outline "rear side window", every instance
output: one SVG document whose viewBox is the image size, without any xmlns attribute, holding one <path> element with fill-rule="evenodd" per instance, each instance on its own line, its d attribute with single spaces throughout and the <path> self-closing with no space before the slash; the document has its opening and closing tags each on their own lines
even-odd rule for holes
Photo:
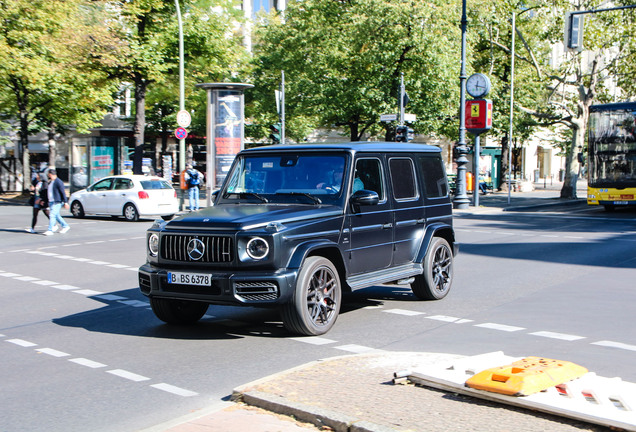
<svg viewBox="0 0 636 432">
<path fill-rule="evenodd" d="M 141 185 L 144 190 L 155 189 L 171 189 L 172 187 L 167 181 L 163 180 L 143 180 L 142 182 L 141 180 Z"/>
<path fill-rule="evenodd" d="M 389 164 L 394 196 L 396 200 L 404 200 L 417 198 L 417 192 L 414 168 L 411 158 L 391 158 Z"/>
<path fill-rule="evenodd" d="M 448 196 L 448 190 L 447 181 L 443 164 L 441 158 L 433 157 L 420 157 L 420 164 L 422 172 L 426 194 L 428 198 L 436 198 Z"/>
</svg>

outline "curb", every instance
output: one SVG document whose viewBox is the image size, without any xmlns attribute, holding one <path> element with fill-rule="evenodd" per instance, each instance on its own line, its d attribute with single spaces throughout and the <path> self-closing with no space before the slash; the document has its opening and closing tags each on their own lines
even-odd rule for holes
<svg viewBox="0 0 636 432">
<path fill-rule="evenodd" d="M 532 209 L 546 208 L 551 207 L 563 205 L 566 206 L 570 206 L 585 203 L 587 199 L 573 199 L 575 200 L 570 200 L 553 202 L 536 204 L 521 206 L 502 208 L 502 211 L 508 212 L 513 211 L 520 211 Z"/>
</svg>

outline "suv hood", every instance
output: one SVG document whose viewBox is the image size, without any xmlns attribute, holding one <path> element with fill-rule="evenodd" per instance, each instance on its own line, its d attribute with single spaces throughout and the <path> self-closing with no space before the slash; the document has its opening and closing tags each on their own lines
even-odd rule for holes
<svg viewBox="0 0 636 432">
<path fill-rule="evenodd" d="M 332 217 L 342 215 L 343 211 L 342 207 L 327 205 L 314 206 L 290 204 L 244 204 L 212 206 L 199 211 L 181 216 L 166 224 L 165 229 L 210 229 L 214 230 L 223 229 L 231 229 L 242 230 L 264 226 L 271 222 L 277 222 L 283 224 L 293 222 L 297 222 L 319 218 Z"/>
</svg>

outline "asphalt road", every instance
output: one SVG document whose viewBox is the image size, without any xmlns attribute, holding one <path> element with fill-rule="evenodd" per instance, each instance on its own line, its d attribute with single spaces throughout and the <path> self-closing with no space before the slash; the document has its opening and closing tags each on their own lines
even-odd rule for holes
<svg viewBox="0 0 636 432">
<path fill-rule="evenodd" d="M 555 212 L 512 212 L 457 215 L 455 222 L 461 249 L 456 261 L 454 287 L 447 298 L 437 302 L 418 302 L 405 286 L 372 287 L 347 296 L 336 326 L 328 334 L 317 338 L 297 338 L 286 333 L 274 311 L 211 306 L 203 321 L 194 327 L 178 328 L 168 326 L 156 319 L 138 288 L 136 268 L 145 261 L 144 233 L 152 220 L 130 223 L 109 218 L 67 219 L 71 226 L 69 233 L 47 237 L 24 232 L 30 220 L 29 207 L 0 206 L 0 372 L 0 431 L 108 431 L 161 430 L 161 423 L 214 407 L 238 385 L 317 359 L 373 350 L 435 352 L 468 355 L 497 351 L 513 356 L 535 355 L 572 361 L 604 376 L 617 376 L 636 383 L 633 360 L 636 349 L 636 212 L 619 212 L 611 215 L 568 208 Z M 43 233 L 45 217 L 40 216 L 40 229 Z"/>
</svg>

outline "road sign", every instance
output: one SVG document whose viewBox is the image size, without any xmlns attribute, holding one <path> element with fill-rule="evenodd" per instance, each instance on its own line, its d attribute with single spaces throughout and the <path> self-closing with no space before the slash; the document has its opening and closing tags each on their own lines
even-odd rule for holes
<svg viewBox="0 0 636 432">
<path fill-rule="evenodd" d="M 189 112 L 185 110 L 180 110 L 177 115 L 177 124 L 183 128 L 187 128 L 191 123 L 191 116 Z"/>
<path fill-rule="evenodd" d="M 176 138 L 180 139 L 184 139 L 187 137 L 188 133 L 186 129 L 182 127 L 180 127 L 175 130 L 175 134 Z"/>
<path fill-rule="evenodd" d="M 416 114 L 405 113 L 404 116 L 404 121 L 409 122 L 415 122 L 416 120 Z"/>
<path fill-rule="evenodd" d="M 397 119 L 397 114 L 381 114 L 380 119 L 380 121 L 385 122 L 396 121 Z"/>
</svg>

